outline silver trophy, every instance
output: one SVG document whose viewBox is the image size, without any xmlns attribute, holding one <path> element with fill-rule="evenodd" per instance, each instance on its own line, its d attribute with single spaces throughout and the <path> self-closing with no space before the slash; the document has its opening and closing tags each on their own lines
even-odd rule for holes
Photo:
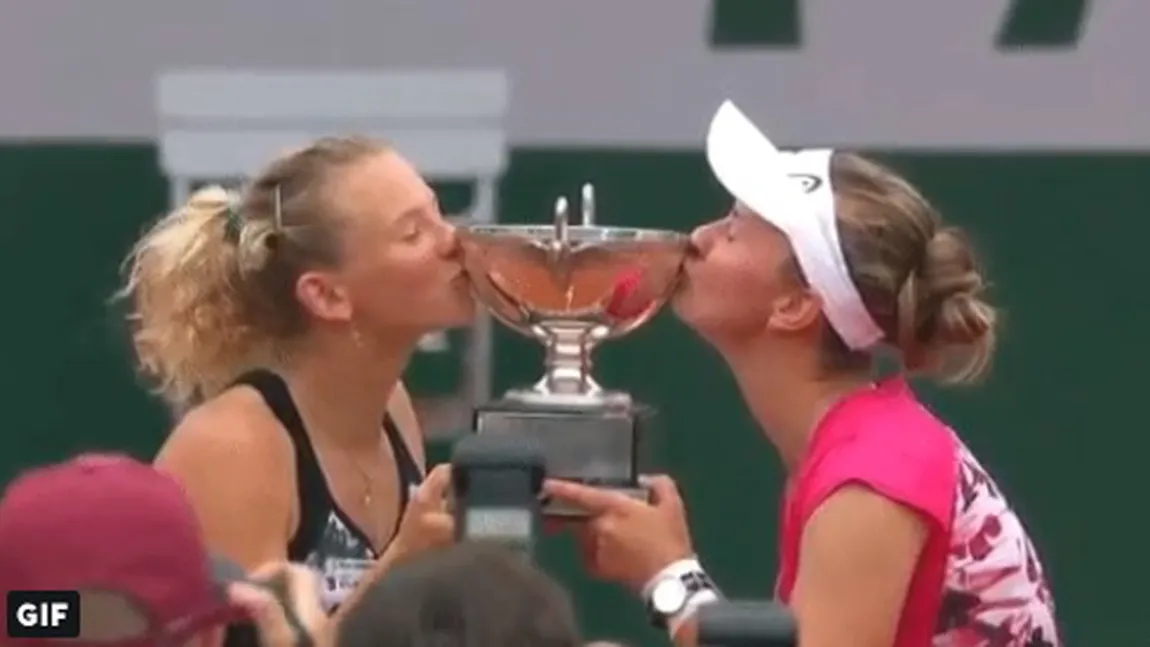
<svg viewBox="0 0 1150 647">
<path fill-rule="evenodd" d="M 653 408 L 634 401 L 627 392 L 603 389 L 592 376 L 592 350 L 602 342 L 624 336 L 650 320 L 667 301 L 677 282 L 689 244 L 687 235 L 672 231 L 596 226 L 594 188 L 584 184 L 580 203 L 581 223 L 570 224 L 570 202 L 562 196 L 556 201 L 553 225 L 471 225 L 460 228 L 465 264 L 478 299 L 505 325 L 542 343 L 545 349 L 545 375 L 532 387 L 511 390 L 500 399 L 477 408 L 475 420 L 476 433 L 529 435 L 544 448 L 549 476 L 614 488 L 640 498 L 648 495 L 638 481 L 645 455 L 644 430 L 652 424 Z M 550 502 L 544 509 L 550 515 L 577 516 L 582 513 Z"/>
</svg>

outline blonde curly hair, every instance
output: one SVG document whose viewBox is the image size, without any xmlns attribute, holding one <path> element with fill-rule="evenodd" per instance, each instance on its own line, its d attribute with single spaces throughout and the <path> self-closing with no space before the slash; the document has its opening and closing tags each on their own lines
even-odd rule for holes
<svg viewBox="0 0 1150 647">
<path fill-rule="evenodd" d="M 140 370 L 156 384 L 157 391 L 178 408 L 216 394 L 248 368 L 271 365 L 289 351 L 291 341 L 307 330 L 307 318 L 295 296 L 295 281 L 306 268 L 336 265 L 340 259 L 340 221 L 332 206 L 328 184 L 336 171 L 388 149 L 381 143 L 361 137 L 324 138 L 276 160 L 262 171 L 242 194 L 215 185 L 196 191 L 185 204 L 158 220 L 141 236 L 125 260 L 126 279 L 116 296 L 132 303 L 128 318 Z"/>
</svg>

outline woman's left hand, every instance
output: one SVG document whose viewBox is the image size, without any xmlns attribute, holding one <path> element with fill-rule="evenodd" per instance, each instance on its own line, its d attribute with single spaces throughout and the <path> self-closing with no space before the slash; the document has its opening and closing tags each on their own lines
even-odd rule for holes
<svg viewBox="0 0 1150 647">
<path fill-rule="evenodd" d="M 648 476 L 644 482 L 651 492 L 651 502 L 645 502 L 615 491 L 583 485 L 568 481 L 548 480 L 543 489 L 550 497 L 581 508 L 590 513 L 590 518 L 578 524 L 577 529 L 588 568 L 595 576 L 625 585 L 637 592 L 662 569 L 674 562 L 694 556 L 683 502 L 674 481 L 668 476 Z"/>
<path fill-rule="evenodd" d="M 399 527 L 383 558 L 390 561 L 405 560 L 420 554 L 448 546 L 455 542 L 455 529 L 454 518 L 449 509 L 449 494 L 451 487 L 451 464 L 440 464 L 433 468 L 413 495 L 399 523 Z"/>
</svg>

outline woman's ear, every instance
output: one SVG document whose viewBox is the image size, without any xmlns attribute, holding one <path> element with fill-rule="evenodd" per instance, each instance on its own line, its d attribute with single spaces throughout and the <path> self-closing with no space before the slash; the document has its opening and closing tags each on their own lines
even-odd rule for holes
<svg viewBox="0 0 1150 647">
<path fill-rule="evenodd" d="M 334 277 L 322 272 L 312 271 L 301 274 L 296 283 L 296 297 L 308 312 L 319 319 L 329 321 L 350 322 L 353 315 L 353 306 L 347 291 Z"/>
<path fill-rule="evenodd" d="M 768 329 L 781 333 L 797 333 L 808 329 L 816 323 L 821 315 L 821 299 L 808 288 L 803 287 L 788 290 L 771 301 L 771 310 L 767 323 Z"/>
</svg>

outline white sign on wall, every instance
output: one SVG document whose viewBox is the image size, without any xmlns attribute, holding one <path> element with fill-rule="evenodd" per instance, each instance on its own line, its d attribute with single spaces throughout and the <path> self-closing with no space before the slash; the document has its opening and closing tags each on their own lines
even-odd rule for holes
<svg viewBox="0 0 1150 647">
<path fill-rule="evenodd" d="M 733 98 L 784 143 L 913 149 L 1150 150 L 1150 76 L 1144 72 L 1150 49 L 1143 33 L 1150 22 L 1150 1 L 1108 0 L 1093 3 L 1083 36 L 1074 50 L 1001 52 L 993 44 L 1009 0 L 804 0 L 802 48 L 792 51 L 713 51 L 708 45 L 708 5 L 696 0 L 581 0 L 572 3 L 531 0 L 244 0 L 152 0 L 48 0 L 24 3 L 0 18 L 0 136 L 150 138 L 155 132 L 150 85 L 156 69 L 191 65 L 290 68 L 503 66 L 510 72 L 514 86 L 509 131 L 515 145 L 698 148 L 708 116 L 725 96 Z"/>
</svg>

